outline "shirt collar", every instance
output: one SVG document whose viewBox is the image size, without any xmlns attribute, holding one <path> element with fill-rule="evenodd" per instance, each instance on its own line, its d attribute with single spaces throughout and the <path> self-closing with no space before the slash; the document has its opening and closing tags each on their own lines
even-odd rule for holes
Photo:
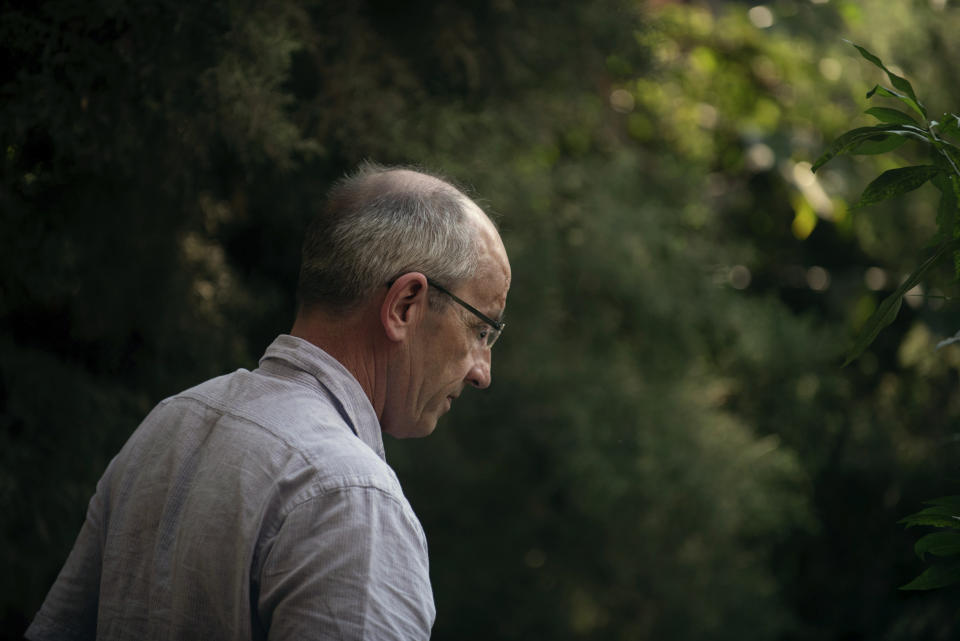
<svg viewBox="0 0 960 641">
<path fill-rule="evenodd" d="M 339 405 L 338 409 L 355 434 L 384 461 L 385 457 L 381 428 L 374 409 L 362 387 L 353 375 L 337 360 L 315 345 L 303 339 L 289 335 L 283 334 L 275 339 L 267 349 L 259 362 L 262 367 L 268 360 L 279 360 L 314 377 L 330 394 Z"/>
</svg>

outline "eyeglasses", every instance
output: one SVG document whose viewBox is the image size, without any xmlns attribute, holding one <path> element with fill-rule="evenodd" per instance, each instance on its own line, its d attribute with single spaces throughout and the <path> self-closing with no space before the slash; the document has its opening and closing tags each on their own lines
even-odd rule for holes
<svg viewBox="0 0 960 641">
<path fill-rule="evenodd" d="M 427 280 L 428 284 L 447 296 L 490 326 L 491 329 L 484 328 L 479 338 L 484 342 L 488 348 L 493 346 L 501 334 L 505 326 L 505 322 L 493 320 L 440 285 L 428 278 Z"/>
</svg>

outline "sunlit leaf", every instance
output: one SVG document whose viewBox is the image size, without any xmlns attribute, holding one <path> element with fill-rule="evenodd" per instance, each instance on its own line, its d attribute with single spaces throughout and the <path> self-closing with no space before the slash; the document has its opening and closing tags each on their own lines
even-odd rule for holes
<svg viewBox="0 0 960 641">
<path fill-rule="evenodd" d="M 884 71 L 896 89 L 903 93 L 903 97 L 909 98 L 912 106 L 926 119 L 926 113 L 925 108 L 921 105 L 909 81 L 902 77 L 890 71 L 881 60 L 881 59 L 864 48 L 854 43 L 850 42 L 862 55 L 866 59 Z"/>
<path fill-rule="evenodd" d="M 856 339 L 854 345 L 850 350 L 844 363 L 844 367 L 858 358 L 875 339 L 881 330 L 892 322 L 896 317 L 901 305 L 903 295 L 919 283 L 928 270 L 946 253 L 956 250 L 960 245 L 960 240 L 951 240 L 944 243 L 912 273 L 908 277 L 893 293 L 881 302 L 877 309 L 867 320 Z"/>
<path fill-rule="evenodd" d="M 917 122 L 912 117 L 905 113 L 895 109 L 884 107 L 873 107 L 866 110 L 865 113 L 873 116 L 882 122 L 893 124 L 907 124 L 919 126 Z"/>
<path fill-rule="evenodd" d="M 901 146 L 907 141 L 906 137 L 900 136 L 895 134 L 891 134 L 884 137 L 878 136 L 871 137 L 856 145 L 850 149 L 850 154 L 861 155 L 871 155 L 884 153 L 895 150 Z"/>
<path fill-rule="evenodd" d="M 923 130 L 919 128 L 900 124 L 884 124 L 867 127 L 857 128 L 846 132 L 833 141 L 824 153 L 816 160 L 811 169 L 815 172 L 820 167 L 834 157 L 845 153 L 849 153 L 867 140 L 884 140 L 891 135 L 914 138 L 924 141 L 928 140 Z"/>
<path fill-rule="evenodd" d="M 919 576 L 912 581 L 905 585 L 900 587 L 901 590 L 928 590 L 947 586 L 960 582 L 960 562 L 954 562 L 935 565 L 930 567 Z"/>
<path fill-rule="evenodd" d="M 940 168 L 934 165 L 925 165 L 921 166 L 911 166 L 889 170 L 884 172 L 869 184 L 865 189 L 855 207 L 864 207 L 916 189 L 941 172 Z"/>
<path fill-rule="evenodd" d="M 880 85 L 876 85 L 871 90 L 867 92 L 866 97 L 869 98 L 876 94 L 885 97 L 897 98 L 909 106 L 926 120 L 926 114 L 925 109 L 913 98 L 907 95 Z"/>
</svg>

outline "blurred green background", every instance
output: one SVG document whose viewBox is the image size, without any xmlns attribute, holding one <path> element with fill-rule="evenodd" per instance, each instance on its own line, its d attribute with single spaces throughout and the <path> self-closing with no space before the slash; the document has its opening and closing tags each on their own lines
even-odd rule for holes
<svg viewBox="0 0 960 641">
<path fill-rule="evenodd" d="M 301 233 L 330 182 L 363 160 L 417 165 L 444 173 L 466 187 L 500 222 L 514 271 L 506 332 L 494 351 L 494 385 L 484 393 L 467 394 L 430 439 L 387 443 L 388 455 L 427 531 L 438 612 L 434 639 L 792 640 L 952 640 L 960 634 L 960 592 L 898 592 L 923 566 L 911 549 L 919 533 L 895 523 L 934 496 L 957 493 L 960 347 L 933 348 L 960 327 L 949 265 L 930 277 L 861 359 L 841 369 L 843 350 L 881 298 L 920 262 L 935 227 L 937 193 L 931 186 L 865 211 L 847 209 L 873 175 L 898 164 L 897 155 L 840 158 L 813 176 L 808 168 L 834 135 L 867 122 L 865 92 L 882 78 L 843 38 L 865 45 L 910 79 L 934 113 L 959 110 L 960 10 L 954 0 L 596 1 L 355 1 L 7 0 L 0 10 L 2 178 L 0 188 L 0 637 L 18 639 L 49 588 L 79 531 L 88 498 L 107 463 L 155 402 L 186 387 L 237 367 L 253 368 L 268 341 L 291 326 Z"/>
</svg>

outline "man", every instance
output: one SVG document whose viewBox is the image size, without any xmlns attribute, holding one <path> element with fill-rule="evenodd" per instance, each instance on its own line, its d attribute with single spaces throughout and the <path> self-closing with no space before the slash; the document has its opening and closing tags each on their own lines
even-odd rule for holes
<svg viewBox="0 0 960 641">
<path fill-rule="evenodd" d="M 208 381 L 160 403 L 134 433 L 100 480 L 76 545 L 27 634 L 28 639 L 427 639 L 434 619 L 426 543 L 421 527 L 384 457 L 381 430 L 399 438 L 428 435 L 467 385 L 485 389 L 490 383 L 490 347 L 499 335 L 511 271 L 497 230 L 480 208 L 449 184 L 421 172 L 368 166 L 337 184 L 306 235 L 298 290 L 299 306 L 291 334 L 277 337 L 253 372 L 243 370 Z"/>
</svg>

